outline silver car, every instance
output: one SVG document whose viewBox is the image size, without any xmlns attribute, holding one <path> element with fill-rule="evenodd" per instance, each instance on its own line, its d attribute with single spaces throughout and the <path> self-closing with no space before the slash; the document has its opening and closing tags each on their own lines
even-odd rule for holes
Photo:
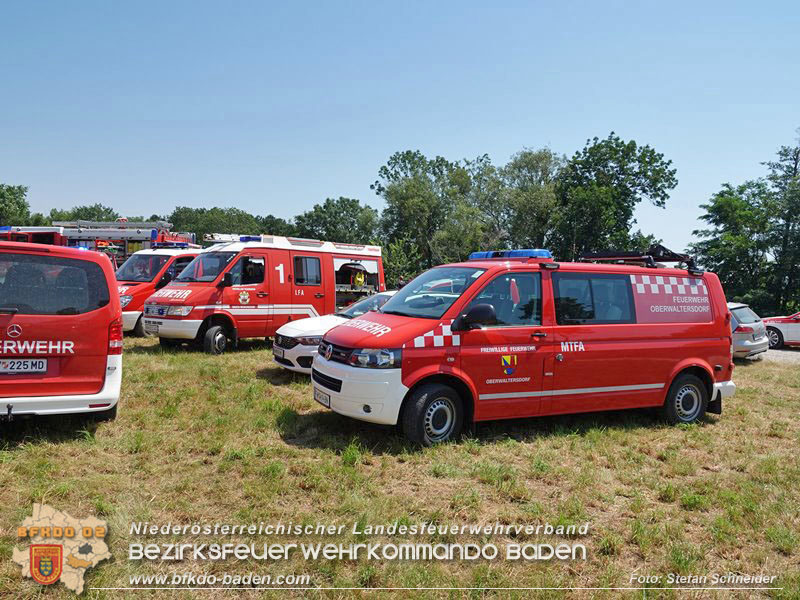
<svg viewBox="0 0 800 600">
<path fill-rule="evenodd" d="M 769 340 L 766 334 L 766 328 L 760 317 L 746 304 L 729 302 L 727 305 L 732 315 L 731 323 L 734 357 L 739 358 L 750 358 L 767 351 L 769 347 Z"/>
</svg>

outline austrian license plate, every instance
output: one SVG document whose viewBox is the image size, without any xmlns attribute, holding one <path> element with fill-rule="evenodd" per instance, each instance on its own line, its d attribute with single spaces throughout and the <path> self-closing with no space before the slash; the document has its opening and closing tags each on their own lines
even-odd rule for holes
<svg viewBox="0 0 800 600">
<path fill-rule="evenodd" d="M 273 349 L 273 353 L 275 357 L 282 358 L 284 357 L 284 349 L 280 347 L 274 346 Z"/>
<path fill-rule="evenodd" d="M 47 359 L 0 359 L 0 374 L 13 374 L 36 373 L 43 373 L 47 371 Z"/>
<path fill-rule="evenodd" d="M 314 388 L 314 399 L 325 407 L 330 408 L 330 395 L 324 392 L 317 388 Z"/>
<path fill-rule="evenodd" d="M 160 325 L 157 321 L 147 320 L 145 318 L 144 325 L 144 329 L 146 333 L 151 334 L 158 334 Z"/>
</svg>

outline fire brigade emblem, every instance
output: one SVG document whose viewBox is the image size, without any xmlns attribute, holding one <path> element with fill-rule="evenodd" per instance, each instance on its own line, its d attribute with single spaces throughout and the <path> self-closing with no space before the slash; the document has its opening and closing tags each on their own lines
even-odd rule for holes
<svg viewBox="0 0 800 600">
<path fill-rule="evenodd" d="M 110 559 L 111 555 L 104 539 L 107 534 L 107 523 L 93 517 L 79 519 L 44 504 L 34 504 L 32 515 L 24 520 L 17 530 L 18 543 L 23 547 L 12 547 L 12 559 L 19 567 L 19 573 L 24 578 L 30 578 L 42 585 L 61 584 L 79 595 L 84 591 L 84 577 L 87 571 L 103 561 Z"/>
<path fill-rule="evenodd" d="M 245 291 L 241 291 L 238 297 L 240 304 L 249 304 L 250 301 L 250 297 L 249 292 Z"/>
<path fill-rule="evenodd" d="M 49 585 L 55 583 L 60 577 L 62 572 L 63 556 L 63 549 L 62 545 L 58 545 L 34 544 L 29 547 L 30 555 L 30 569 L 31 577 L 37 582 L 43 585 Z"/>
<path fill-rule="evenodd" d="M 517 355 L 501 355 L 501 364 L 505 375 L 512 375 L 514 372 L 517 365 Z"/>
</svg>

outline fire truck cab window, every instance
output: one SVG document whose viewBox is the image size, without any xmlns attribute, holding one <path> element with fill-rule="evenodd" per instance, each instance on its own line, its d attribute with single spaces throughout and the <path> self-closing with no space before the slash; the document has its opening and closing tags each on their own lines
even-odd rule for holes
<svg viewBox="0 0 800 600">
<path fill-rule="evenodd" d="M 250 285 L 264 283 L 265 263 L 264 258 L 251 256 L 242 256 L 230 270 L 232 277 L 233 285 Z"/>
</svg>

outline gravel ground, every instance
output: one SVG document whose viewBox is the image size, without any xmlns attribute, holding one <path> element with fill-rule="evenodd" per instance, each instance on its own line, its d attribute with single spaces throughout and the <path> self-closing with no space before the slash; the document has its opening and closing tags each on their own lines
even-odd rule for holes
<svg viewBox="0 0 800 600">
<path fill-rule="evenodd" d="M 783 348 L 785 349 L 775 350 L 771 349 L 762 355 L 765 360 L 775 362 L 800 364 L 800 349 L 791 349 Z"/>
</svg>

